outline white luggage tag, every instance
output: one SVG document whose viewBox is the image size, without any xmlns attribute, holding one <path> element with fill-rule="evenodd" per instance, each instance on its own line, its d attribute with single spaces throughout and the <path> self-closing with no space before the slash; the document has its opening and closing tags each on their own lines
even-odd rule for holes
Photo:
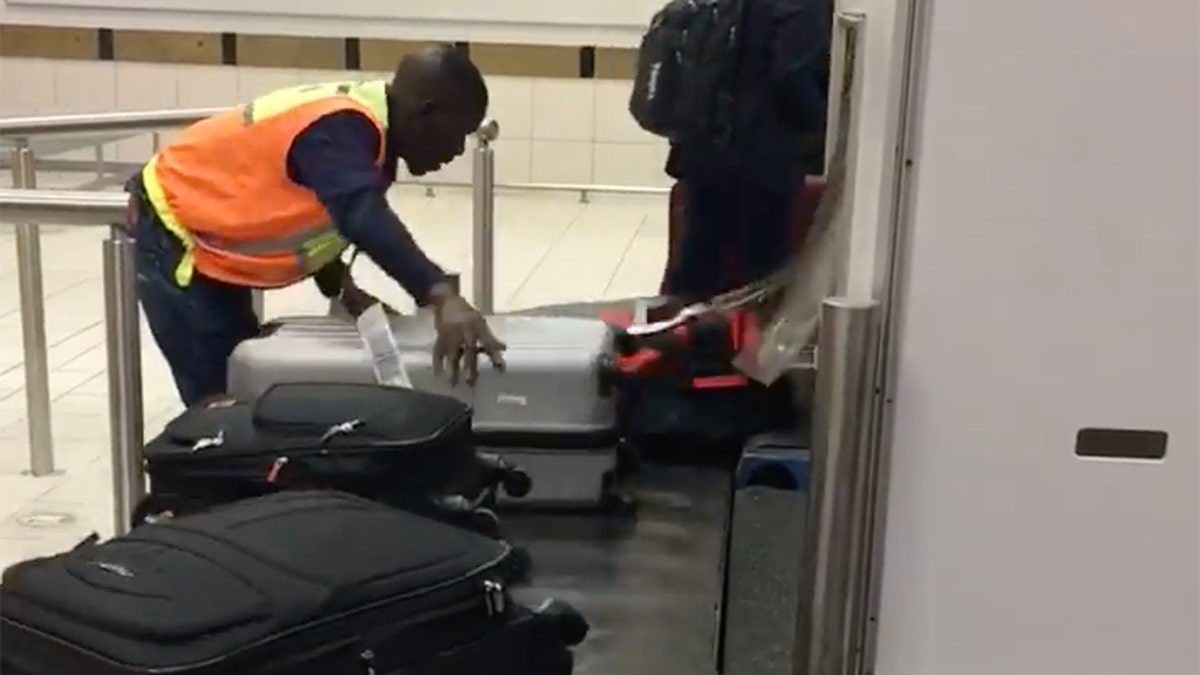
<svg viewBox="0 0 1200 675">
<path fill-rule="evenodd" d="M 377 382 L 383 385 L 412 389 L 413 385 L 404 362 L 389 321 L 389 316 L 382 303 L 376 303 L 363 312 L 356 320 L 356 328 L 362 342 L 371 358 Z"/>
</svg>

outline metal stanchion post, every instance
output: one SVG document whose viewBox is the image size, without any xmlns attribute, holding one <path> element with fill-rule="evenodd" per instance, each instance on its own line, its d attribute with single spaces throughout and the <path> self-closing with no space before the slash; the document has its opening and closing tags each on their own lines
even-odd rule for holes
<svg viewBox="0 0 1200 675">
<path fill-rule="evenodd" d="M 860 467 L 866 440 L 875 350 L 877 304 L 874 300 L 826 299 L 822 308 L 813 428 L 812 497 L 808 529 L 810 552 L 805 561 L 794 670 L 809 675 L 842 675 L 846 672 L 848 595 L 864 561 L 855 559 L 856 503 L 859 499 Z"/>
<path fill-rule="evenodd" d="M 106 172 L 106 165 L 104 148 L 103 144 L 98 143 L 94 148 L 94 152 L 96 165 L 96 176 L 97 180 L 103 180 Z"/>
<path fill-rule="evenodd" d="M 18 224 L 16 228 L 17 260 L 23 345 L 26 403 L 31 476 L 44 476 L 54 473 L 54 454 L 52 432 L 49 379 L 49 363 L 46 334 L 39 224 Z M 13 164 L 13 181 L 16 188 L 36 188 L 36 166 L 33 151 L 23 142 L 14 149 Z"/>
<path fill-rule="evenodd" d="M 264 291 L 261 289 L 252 289 L 251 292 L 252 306 L 254 311 L 260 322 L 264 319 L 265 313 L 265 304 Z"/>
<path fill-rule="evenodd" d="M 476 135 L 477 143 L 474 151 L 472 184 L 473 192 L 472 265 L 473 281 L 473 302 L 482 313 L 489 314 L 494 311 L 494 199 L 495 195 L 494 154 L 491 143 L 498 135 L 498 123 L 494 120 L 489 120 L 482 125 Z"/>
<path fill-rule="evenodd" d="M 141 453 L 143 444 L 143 413 L 139 316 L 137 302 L 134 242 L 121 227 L 113 225 L 109 238 L 103 244 L 103 250 L 108 386 L 115 529 L 117 535 L 129 531 L 132 511 L 145 492 Z"/>
</svg>

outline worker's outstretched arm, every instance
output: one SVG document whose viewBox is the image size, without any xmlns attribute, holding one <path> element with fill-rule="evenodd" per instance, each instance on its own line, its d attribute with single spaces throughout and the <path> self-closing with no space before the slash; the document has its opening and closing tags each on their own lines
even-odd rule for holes
<svg viewBox="0 0 1200 675">
<path fill-rule="evenodd" d="M 288 156 L 289 176 L 314 192 L 343 236 L 374 260 L 379 267 L 396 281 L 421 305 L 428 304 L 435 289 L 445 283 L 445 272 L 425 255 L 388 203 L 385 195 L 390 182 L 375 164 L 381 140 L 373 123 L 360 113 L 349 111 L 324 117 L 296 137 Z M 319 284 L 325 292 L 326 280 Z"/>
</svg>

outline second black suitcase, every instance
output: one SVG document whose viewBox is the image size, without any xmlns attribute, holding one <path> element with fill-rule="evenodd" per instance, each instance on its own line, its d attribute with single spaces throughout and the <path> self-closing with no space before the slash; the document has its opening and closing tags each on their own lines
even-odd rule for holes
<svg viewBox="0 0 1200 675">
<path fill-rule="evenodd" d="M 318 487 L 345 491 L 434 517 L 461 519 L 467 525 L 484 531 L 495 529 L 494 513 L 477 509 L 474 497 L 485 495 L 499 484 L 516 495 L 529 489 L 527 476 L 497 458 L 476 453 L 471 433 L 471 408 L 452 397 L 406 389 L 364 384 L 297 383 L 273 386 L 255 399 L 215 398 L 191 408 L 171 422 L 144 450 L 145 468 L 150 480 L 150 496 L 135 513 L 135 524 L 164 511 L 176 516 L 224 503 L 294 487 Z M 465 492 L 473 499 L 446 499 Z"/>
<path fill-rule="evenodd" d="M 508 544 L 343 493 L 316 491 L 290 491 L 229 505 L 205 513 L 145 526 L 103 544 L 86 543 L 65 554 L 22 562 L 5 571 L 0 589 L 0 665 L 6 675 L 426 675 L 570 675 L 573 660 L 570 648 L 584 639 L 588 624 L 564 603 L 550 603 L 536 613 L 512 601 L 505 587 L 511 573 L 511 549 Z"/>
</svg>

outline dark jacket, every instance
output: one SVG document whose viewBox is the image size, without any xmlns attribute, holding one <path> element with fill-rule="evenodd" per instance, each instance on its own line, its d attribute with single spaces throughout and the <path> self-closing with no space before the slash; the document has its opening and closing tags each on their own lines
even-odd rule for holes
<svg viewBox="0 0 1200 675">
<path fill-rule="evenodd" d="M 795 192 L 812 163 L 814 139 L 823 137 L 828 96 L 828 68 L 832 4 L 827 0 L 745 0 L 745 23 L 740 51 L 733 141 L 725 151 L 673 145 L 666 169 L 670 175 L 685 182 L 699 184 L 744 181 L 780 194 Z"/>
</svg>

